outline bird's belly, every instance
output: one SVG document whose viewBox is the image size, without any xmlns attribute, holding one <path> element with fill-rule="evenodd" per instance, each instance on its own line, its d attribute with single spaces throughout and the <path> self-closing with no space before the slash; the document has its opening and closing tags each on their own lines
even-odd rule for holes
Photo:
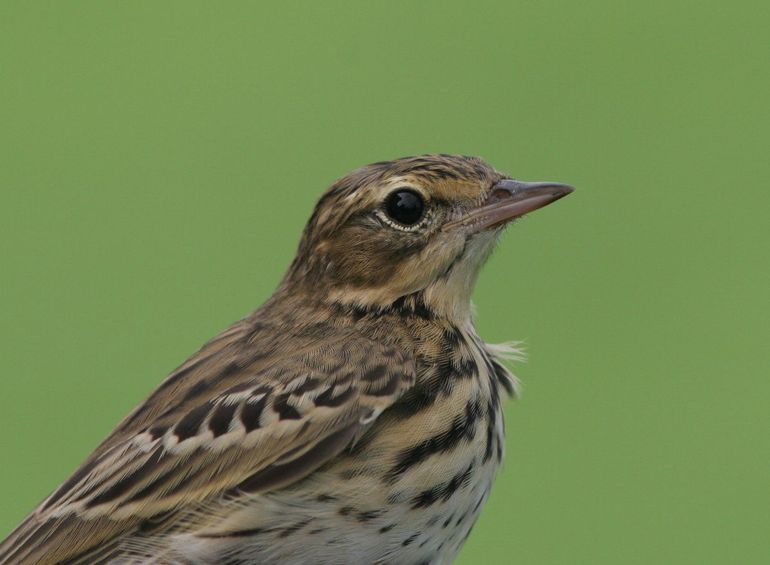
<svg viewBox="0 0 770 565">
<path fill-rule="evenodd" d="M 218 538 L 203 538 L 187 535 L 177 540 L 180 551 L 186 558 L 195 563 L 273 563 L 302 564 L 351 563 L 438 564 L 451 562 L 463 544 L 479 514 L 491 487 L 496 465 L 490 465 L 468 475 L 465 484 L 449 483 L 454 477 L 440 481 L 434 485 L 436 500 L 430 495 L 421 506 L 415 501 L 385 500 L 376 493 L 381 486 L 370 481 L 363 481 L 351 486 L 349 497 L 339 490 L 337 496 L 318 494 L 311 498 L 297 489 L 256 498 L 252 506 L 242 506 L 238 511 L 239 516 L 230 515 L 229 528 L 234 527 L 233 520 L 238 520 L 238 529 L 230 529 L 237 535 Z"/>
</svg>

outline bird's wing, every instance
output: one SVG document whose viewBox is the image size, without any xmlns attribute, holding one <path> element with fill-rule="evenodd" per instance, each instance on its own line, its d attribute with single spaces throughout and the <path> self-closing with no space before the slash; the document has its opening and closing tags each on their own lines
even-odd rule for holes
<svg viewBox="0 0 770 565">
<path fill-rule="evenodd" d="M 136 530 L 153 517 L 230 492 L 266 492 L 299 480 L 342 451 L 414 382 L 414 368 L 410 357 L 398 349 L 355 334 L 297 338 L 287 348 L 257 340 L 273 353 L 263 354 L 255 344 L 251 325 L 242 322 L 212 341 L 158 387 L 143 404 L 130 414 L 66 482 L 54 492 L 0 545 L 0 563 L 54 563 L 69 560 L 102 544 Z"/>
</svg>

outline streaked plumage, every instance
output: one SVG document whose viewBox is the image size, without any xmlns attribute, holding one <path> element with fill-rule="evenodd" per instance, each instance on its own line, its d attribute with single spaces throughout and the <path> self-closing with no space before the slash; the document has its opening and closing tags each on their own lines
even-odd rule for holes
<svg viewBox="0 0 770 565">
<path fill-rule="evenodd" d="M 504 350 L 483 343 L 473 328 L 469 293 L 505 222 L 565 195 L 569 188 L 556 184 L 517 185 L 477 158 L 441 155 L 409 158 L 367 166 L 339 180 L 321 198 L 304 232 L 297 255 L 278 290 L 266 304 L 213 339 L 174 372 L 120 424 L 69 479 L 47 499 L 0 545 L 0 563 L 447 563 L 458 553 L 483 505 L 503 455 L 503 424 L 499 398 L 514 391 L 514 380 L 499 360 Z M 402 225 L 388 214 L 394 209 L 411 223 Z"/>
</svg>

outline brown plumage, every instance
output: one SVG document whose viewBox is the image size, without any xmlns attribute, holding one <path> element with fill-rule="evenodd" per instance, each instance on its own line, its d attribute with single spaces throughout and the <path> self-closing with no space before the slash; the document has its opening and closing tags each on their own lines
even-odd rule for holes
<svg viewBox="0 0 770 565">
<path fill-rule="evenodd" d="M 0 563 L 332 563 L 349 562 L 440 563 L 450 561 L 463 544 L 487 496 L 503 451 L 500 392 L 513 392 L 513 379 L 497 359 L 504 350 L 483 344 L 472 326 L 470 295 L 477 274 L 506 222 L 567 195 L 571 188 L 553 183 L 525 184 L 510 180 L 476 157 L 429 155 L 373 164 L 340 179 L 321 198 L 303 234 L 298 253 L 277 291 L 266 304 L 213 339 L 169 376 L 142 404 L 126 417 L 88 459 L 0 545 Z"/>
</svg>

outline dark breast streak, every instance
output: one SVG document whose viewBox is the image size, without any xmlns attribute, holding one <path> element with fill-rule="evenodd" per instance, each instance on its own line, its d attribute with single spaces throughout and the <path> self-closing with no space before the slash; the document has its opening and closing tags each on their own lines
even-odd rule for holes
<svg viewBox="0 0 770 565">
<path fill-rule="evenodd" d="M 380 484 L 387 489 L 386 508 L 391 507 L 404 517 L 381 527 L 402 539 L 403 547 L 432 543 L 432 554 L 455 555 L 469 534 L 489 494 L 492 482 L 503 456 L 503 426 L 500 402 L 500 389 L 508 379 L 507 372 L 487 352 L 476 335 L 447 324 L 441 332 L 441 339 L 418 350 L 418 384 L 382 416 L 382 429 L 391 434 L 403 434 L 408 442 L 394 454 L 387 466 L 372 471 L 380 473 Z M 428 413 L 437 410 L 442 411 L 445 425 L 426 429 L 424 433 L 419 433 Z M 367 446 L 359 446 L 356 453 L 363 459 L 368 459 Z"/>
<path fill-rule="evenodd" d="M 438 347 L 424 347 L 417 352 L 419 377 L 417 384 L 389 409 L 389 416 L 397 420 L 408 420 L 427 410 L 434 408 L 442 400 L 465 393 L 465 399 L 458 398 L 457 409 L 453 416 L 451 425 L 441 432 L 427 437 L 400 452 L 396 464 L 389 472 L 393 479 L 433 455 L 453 450 L 464 441 L 472 440 L 476 436 L 478 425 L 485 428 L 486 438 L 481 463 L 487 463 L 494 454 L 499 462 L 502 457 L 502 429 L 496 430 L 501 421 L 499 412 L 501 408 L 501 387 L 510 394 L 510 380 L 507 370 L 487 352 L 479 338 L 473 333 L 467 333 L 452 325 L 446 324 L 441 333 L 442 337 Z"/>
<path fill-rule="evenodd" d="M 463 329 L 431 317 L 428 311 L 415 308 L 409 312 L 409 328 L 417 335 L 435 338 L 414 342 L 418 377 L 415 386 L 378 417 L 372 428 L 349 449 L 305 481 L 269 495 L 277 505 L 275 515 L 255 508 L 253 516 L 237 521 L 238 527 L 216 533 L 217 547 L 229 555 L 296 562 L 299 555 L 311 555 L 321 563 L 354 550 L 357 562 L 431 563 L 450 562 L 462 546 L 484 505 L 503 455 L 503 430 L 500 389 L 509 381 L 506 370 L 491 357 L 471 327 Z M 379 368 L 371 369 L 376 378 Z"/>
</svg>

